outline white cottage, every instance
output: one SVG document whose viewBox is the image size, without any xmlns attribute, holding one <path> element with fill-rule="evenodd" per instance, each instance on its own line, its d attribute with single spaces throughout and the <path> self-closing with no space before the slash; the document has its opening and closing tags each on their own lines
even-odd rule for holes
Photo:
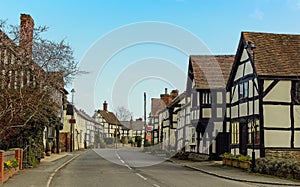
<svg viewBox="0 0 300 187">
<path fill-rule="evenodd" d="M 256 157 L 263 157 L 275 151 L 286 152 L 284 151 L 300 150 L 300 71 L 300 35 L 263 33 L 253 32 L 242 32 L 233 66 L 231 72 L 227 87 L 227 95 L 229 124 L 231 136 L 230 149 L 232 153 L 247 155 L 252 155 L 252 150 Z"/>
</svg>

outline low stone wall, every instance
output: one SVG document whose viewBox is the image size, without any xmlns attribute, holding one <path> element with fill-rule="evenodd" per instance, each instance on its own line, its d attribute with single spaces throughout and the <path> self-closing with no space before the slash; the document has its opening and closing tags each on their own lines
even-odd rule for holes
<svg viewBox="0 0 300 187">
<path fill-rule="evenodd" d="M 16 148 L 6 152 L 1 150 L 0 151 L 0 184 L 2 184 L 16 173 L 22 168 L 23 150 L 21 149 Z M 6 171 L 4 171 L 4 162 L 5 162 L 13 160 L 14 159 L 16 159 L 18 162 L 18 166 L 17 168 L 13 168 L 13 167 Z"/>
<path fill-rule="evenodd" d="M 209 160 L 209 155 L 204 154 L 191 153 L 188 155 L 188 159 L 190 160 L 197 161 L 205 161 Z"/>
<path fill-rule="evenodd" d="M 268 157 L 282 159 L 293 159 L 299 161 L 300 161 L 300 151 L 284 150 L 266 150 L 265 155 L 265 157 Z"/>
</svg>

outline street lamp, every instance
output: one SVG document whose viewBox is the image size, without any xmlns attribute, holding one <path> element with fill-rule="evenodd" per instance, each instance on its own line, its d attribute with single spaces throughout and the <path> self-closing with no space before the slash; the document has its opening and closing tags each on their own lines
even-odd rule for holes
<svg viewBox="0 0 300 187">
<path fill-rule="evenodd" d="M 74 120 L 74 96 L 75 92 L 74 87 L 71 91 L 72 95 L 72 108 L 73 112 L 71 117 L 72 121 L 72 123 L 70 123 L 70 151 L 71 153 L 74 149 L 74 131 L 73 133 L 74 129 L 74 122 L 73 124 Z"/>
<path fill-rule="evenodd" d="M 252 103 L 253 108 L 252 121 L 251 133 L 252 139 L 252 154 L 251 167 L 251 171 L 254 172 L 255 172 L 255 137 L 254 139 L 256 127 L 255 120 L 255 101 L 254 96 L 255 90 L 254 83 L 255 85 L 254 78 L 254 74 L 252 79 L 253 83 L 252 89 L 253 95 L 252 93 L 253 101 L 253 105 Z M 245 47 L 245 49 L 250 50 L 252 51 L 253 61 L 253 66 L 254 64 L 255 58 L 254 54 L 255 56 L 254 50 L 256 47 L 253 42 L 249 41 L 248 41 Z"/>
</svg>

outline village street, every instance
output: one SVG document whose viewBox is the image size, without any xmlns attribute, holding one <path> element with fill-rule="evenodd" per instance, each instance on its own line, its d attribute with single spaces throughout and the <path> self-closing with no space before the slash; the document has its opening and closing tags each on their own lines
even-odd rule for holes
<svg viewBox="0 0 300 187">
<path fill-rule="evenodd" d="M 94 151 L 90 151 L 79 157 L 57 173 L 53 179 L 50 186 L 111 186 L 115 187 L 122 186 L 157 186 L 218 186 L 252 186 L 233 181 L 230 181 L 206 175 L 196 171 L 176 165 L 170 162 L 161 162 L 164 160 L 148 154 L 136 151 L 105 149 L 99 149 Z M 146 167 L 140 167 L 138 166 L 149 165 L 156 163 L 155 165 Z"/>
<path fill-rule="evenodd" d="M 300 184 L 292 181 L 267 177 L 252 175 L 246 172 L 236 169 L 209 166 L 207 162 L 191 162 L 190 164 L 199 168 L 202 172 L 192 167 L 186 167 L 183 165 L 190 165 L 182 161 L 171 161 L 162 155 L 158 157 L 142 151 L 136 148 L 120 148 L 116 149 L 97 149 L 71 153 L 64 153 L 60 155 L 54 155 L 50 157 L 56 157 L 57 159 L 48 158 L 48 161 L 43 161 L 37 167 L 23 170 L 2 185 L 6 187 L 17 187 L 54 186 L 58 187 L 79 186 L 111 186 L 115 187 L 122 186 L 153 186 L 157 187 L 170 186 L 277 186 L 273 184 L 277 184 L 289 186 L 300 185 Z M 219 176 L 206 174 L 202 171 L 222 171 Z M 256 182 L 248 182 L 247 180 Z"/>
</svg>

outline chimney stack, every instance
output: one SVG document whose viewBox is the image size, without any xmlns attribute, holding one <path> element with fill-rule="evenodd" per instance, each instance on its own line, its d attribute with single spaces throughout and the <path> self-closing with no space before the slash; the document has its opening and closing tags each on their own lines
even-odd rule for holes
<svg viewBox="0 0 300 187">
<path fill-rule="evenodd" d="M 180 92 L 176 89 L 177 90 L 172 90 L 170 95 L 171 95 L 172 100 L 178 96 L 178 92 Z"/>
<path fill-rule="evenodd" d="M 20 19 L 21 23 L 20 28 L 20 47 L 24 49 L 26 54 L 26 56 L 27 58 L 32 59 L 32 53 L 33 39 L 34 21 L 31 17 L 30 15 L 25 14 L 21 14 Z"/>
<path fill-rule="evenodd" d="M 170 96 L 167 92 L 167 88 L 165 88 L 165 93 L 164 94 L 160 94 L 161 101 L 162 99 L 163 101 L 164 102 L 166 106 L 170 104 L 172 101 L 171 97 Z"/>
<path fill-rule="evenodd" d="M 106 111 L 107 111 L 107 107 L 108 103 L 107 105 L 106 101 L 104 101 L 103 106 L 103 110 Z"/>
</svg>

